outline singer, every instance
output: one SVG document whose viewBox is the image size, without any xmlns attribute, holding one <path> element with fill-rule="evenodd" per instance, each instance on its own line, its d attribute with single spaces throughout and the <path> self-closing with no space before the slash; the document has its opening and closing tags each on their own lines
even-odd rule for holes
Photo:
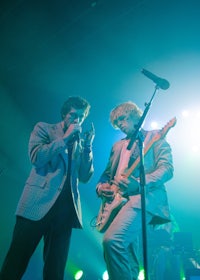
<svg viewBox="0 0 200 280">
<path fill-rule="evenodd" d="M 141 234 L 142 226 L 140 183 L 140 166 L 136 166 L 134 170 L 130 169 L 138 159 L 139 153 L 138 141 L 136 140 L 130 151 L 127 148 L 131 137 L 135 130 L 135 125 L 137 125 L 143 113 L 134 102 L 126 102 L 120 104 L 113 109 L 110 114 L 110 120 L 112 125 L 115 129 L 119 129 L 125 134 L 124 138 L 118 141 L 113 145 L 108 162 L 97 184 L 96 189 L 99 197 L 103 199 L 104 203 L 107 202 L 106 210 L 104 214 L 104 217 L 110 213 L 109 209 L 121 200 L 123 205 L 117 214 L 107 227 L 104 233 L 103 242 L 104 256 L 110 280 L 137 280 L 139 272 L 139 263 L 138 238 Z M 155 225 L 169 222 L 169 212 L 168 201 L 166 192 L 165 183 L 173 177 L 173 167 L 171 150 L 170 146 L 163 137 L 153 144 L 150 150 L 145 156 L 146 192 L 147 209 L 146 218 L 146 222 Z M 158 131 L 147 131 L 142 128 L 141 132 L 144 138 L 144 147 L 147 147 Z M 132 171 L 127 178 L 128 169 Z"/>
<path fill-rule="evenodd" d="M 80 97 L 69 97 L 63 105 L 61 109 L 62 122 L 51 124 L 40 122 L 36 124 L 30 137 L 29 146 L 29 155 L 33 167 L 27 180 L 16 210 L 16 222 L 10 247 L 2 267 L 0 274 L 0 280 L 17 280 L 21 279 L 28 265 L 30 259 L 41 239 L 43 238 L 44 242 L 43 256 L 44 260 L 43 279 L 48 280 L 60 280 L 64 279 L 64 271 L 67 260 L 70 243 L 72 228 L 82 228 L 82 221 L 80 199 L 78 187 L 78 182 L 87 183 L 93 173 L 93 161 L 92 144 L 94 137 L 94 130 L 93 125 L 87 133 L 84 139 L 80 139 L 81 126 L 88 115 L 90 110 L 90 104 L 84 99 Z"/>
</svg>

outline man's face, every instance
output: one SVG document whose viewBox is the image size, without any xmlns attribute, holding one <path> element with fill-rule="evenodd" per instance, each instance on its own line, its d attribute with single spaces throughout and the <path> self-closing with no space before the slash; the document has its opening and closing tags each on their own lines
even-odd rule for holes
<svg viewBox="0 0 200 280">
<path fill-rule="evenodd" d="M 64 126 L 66 130 L 70 125 L 71 124 L 75 123 L 81 125 L 85 119 L 86 116 L 85 111 L 84 109 L 79 109 L 71 108 L 71 109 L 64 118 L 63 120 L 64 122 Z"/>
<path fill-rule="evenodd" d="M 137 125 L 139 120 L 139 118 L 138 117 L 134 117 L 128 114 L 124 115 L 122 115 L 117 118 L 116 123 L 117 127 L 124 133 L 128 136 L 131 136 L 133 133 L 135 129 L 135 125 Z"/>
</svg>

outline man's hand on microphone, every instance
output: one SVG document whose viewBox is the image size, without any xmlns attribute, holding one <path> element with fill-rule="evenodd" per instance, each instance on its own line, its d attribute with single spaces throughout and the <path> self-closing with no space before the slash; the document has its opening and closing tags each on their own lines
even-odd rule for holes
<svg viewBox="0 0 200 280">
<path fill-rule="evenodd" d="M 82 129 L 80 125 L 77 123 L 71 123 L 73 124 L 69 124 L 71 125 L 69 126 L 64 134 L 63 138 L 65 142 L 68 142 L 73 141 L 73 140 L 76 136 L 77 134 L 81 133 Z"/>
</svg>

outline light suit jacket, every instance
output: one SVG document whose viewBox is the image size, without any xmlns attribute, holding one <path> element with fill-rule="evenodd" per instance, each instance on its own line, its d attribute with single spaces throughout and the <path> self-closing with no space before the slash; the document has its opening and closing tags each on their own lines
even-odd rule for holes
<svg viewBox="0 0 200 280">
<path fill-rule="evenodd" d="M 31 134 L 29 142 L 29 153 L 31 162 L 33 166 L 29 176 L 27 180 L 16 210 L 16 215 L 18 215 L 34 221 L 39 220 L 47 213 L 54 204 L 58 197 L 64 185 L 67 176 L 68 158 L 67 147 L 62 137 L 63 137 L 64 133 L 60 123 L 54 124 L 49 124 L 41 122 L 35 125 L 33 132 Z M 77 219 L 74 223 L 74 227 L 82 227 L 82 219 L 80 197 L 78 187 L 79 181 L 86 183 L 90 178 L 93 172 L 93 158 L 92 151 L 87 148 L 83 148 L 80 143 L 75 142 L 72 153 L 71 176 L 71 190 L 73 201 L 77 216 Z"/>
<path fill-rule="evenodd" d="M 145 179 L 146 183 L 145 185 L 146 197 L 146 210 L 152 214 L 152 219 L 151 223 L 156 224 L 168 222 L 170 219 L 168 200 L 166 190 L 164 183 L 171 179 L 173 176 L 173 163 L 170 145 L 169 145 L 165 139 L 161 139 L 154 143 L 152 147 L 149 151 L 144 158 Z M 122 139 L 114 144 L 112 148 L 108 162 L 105 170 L 99 180 L 97 187 L 98 188 L 99 184 L 107 182 L 112 182 L 116 174 L 123 146 L 126 139 Z M 141 208 L 141 195 L 138 193 L 130 196 L 131 203 L 132 207 Z M 130 159 L 129 163 L 133 163 L 139 154 L 136 147 Z M 144 143 L 144 148 L 151 140 L 157 131 L 148 131 L 148 142 Z M 133 171 L 132 175 L 137 178 L 139 178 L 139 167 Z M 143 134 L 147 134 L 147 131 L 142 130 Z"/>
</svg>

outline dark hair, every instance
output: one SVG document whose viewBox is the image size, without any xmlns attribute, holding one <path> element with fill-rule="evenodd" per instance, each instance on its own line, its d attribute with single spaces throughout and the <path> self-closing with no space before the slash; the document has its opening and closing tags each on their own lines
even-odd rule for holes
<svg viewBox="0 0 200 280">
<path fill-rule="evenodd" d="M 78 96 L 74 96 L 76 97 L 69 97 L 64 103 L 61 109 L 61 118 L 64 119 L 65 117 L 71 109 L 71 108 L 80 109 L 84 109 L 85 111 L 85 117 L 87 117 L 89 113 L 91 105 L 90 107 L 90 104 L 85 99 Z"/>
</svg>

